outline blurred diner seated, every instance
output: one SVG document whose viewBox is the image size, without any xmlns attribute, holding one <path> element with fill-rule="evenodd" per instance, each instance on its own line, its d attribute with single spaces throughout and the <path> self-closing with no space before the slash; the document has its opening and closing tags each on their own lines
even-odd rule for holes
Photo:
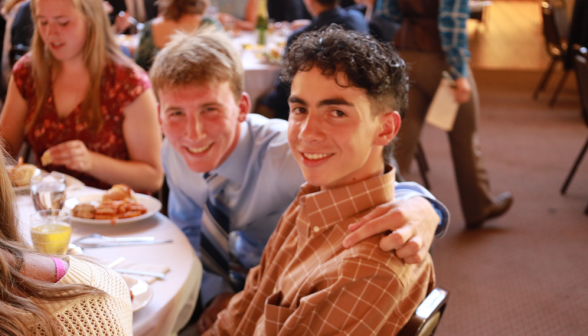
<svg viewBox="0 0 588 336">
<path fill-rule="evenodd" d="M 161 48 L 171 40 L 171 36 L 178 31 L 189 32 L 203 26 L 210 25 L 216 25 L 221 27 L 220 23 L 212 17 L 204 15 L 208 6 L 208 0 L 159 0 L 158 5 L 160 16 L 146 23 L 143 30 L 140 34 L 140 40 L 139 45 L 134 55 L 136 63 L 144 69 L 148 71 L 151 66 L 154 57 Z"/>
<path fill-rule="evenodd" d="M 210 3 L 218 12 L 218 19 L 226 29 L 254 30 L 257 19 L 259 0 L 211 0 Z"/>
<path fill-rule="evenodd" d="M 101 0 L 82 0 L 74 2 L 70 0 L 32 0 L 31 10 L 35 19 L 35 29 L 30 53 L 24 56 L 15 64 L 6 99 L 0 118 L 0 136 L 6 141 L 2 144 L 12 156 L 16 156 L 24 141 L 28 141 L 36 156 L 36 164 L 49 171 L 55 170 L 74 176 L 89 186 L 104 189 L 118 183 L 125 183 L 135 190 L 150 191 L 159 189 L 163 182 L 163 170 L 160 157 L 161 134 L 157 118 L 156 103 L 148 75 L 121 52 L 116 43 Z"/>
<path fill-rule="evenodd" d="M 91 262 L 69 256 L 51 256 L 35 252 L 29 248 L 20 235 L 17 223 L 15 196 L 12 186 L 6 171 L 4 152 L 0 150 L 0 272 L 0 320 L 0 335 L 7 335 L 109 335 L 113 336 L 132 335 L 132 306 L 129 290 L 123 278 L 112 270 Z"/>
</svg>

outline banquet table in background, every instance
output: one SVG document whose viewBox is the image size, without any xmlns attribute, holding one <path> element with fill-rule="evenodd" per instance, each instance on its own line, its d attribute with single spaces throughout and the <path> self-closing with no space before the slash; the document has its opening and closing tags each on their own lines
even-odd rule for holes
<svg viewBox="0 0 588 336">
<path fill-rule="evenodd" d="M 263 55 L 264 51 L 255 46 L 256 42 L 256 36 L 254 32 L 242 31 L 238 33 L 229 32 L 234 45 L 241 54 L 241 58 L 245 74 L 245 91 L 250 95 L 252 106 L 254 107 L 258 98 L 264 95 L 272 89 L 274 82 L 278 76 L 280 68 L 277 64 L 267 62 Z M 289 32 L 288 30 L 276 30 L 273 34 L 269 34 L 267 46 L 267 50 L 275 49 L 283 52 Z M 115 38 L 118 44 L 127 48 L 132 55 L 137 48 L 139 40 L 137 35 L 124 35 L 120 34 Z M 245 44 L 252 48 L 244 48 Z"/>
<path fill-rule="evenodd" d="M 110 262 L 120 257 L 124 257 L 128 261 L 149 264 L 156 264 L 168 266 L 170 270 L 166 275 L 164 280 L 158 280 L 150 285 L 153 291 L 153 298 L 147 306 L 133 314 L 133 331 L 135 336 L 163 336 L 174 335 L 189 319 L 195 306 L 199 291 L 202 272 L 202 266 L 192 247 L 185 236 L 177 226 L 160 212 L 151 217 L 132 223 L 114 225 L 98 225 L 80 224 L 72 221 L 72 241 L 81 236 L 92 233 L 96 233 L 110 237 L 152 236 L 158 239 L 173 239 L 172 243 L 153 245 L 99 248 L 85 249 L 85 255 L 96 258 L 105 262 Z M 22 236 L 30 243 L 29 222 L 30 215 L 35 211 L 29 192 L 17 194 L 17 203 L 19 210 L 20 228 Z M 77 197 L 102 192 L 92 188 L 84 187 L 77 190 L 66 190 L 67 197 Z"/>
</svg>

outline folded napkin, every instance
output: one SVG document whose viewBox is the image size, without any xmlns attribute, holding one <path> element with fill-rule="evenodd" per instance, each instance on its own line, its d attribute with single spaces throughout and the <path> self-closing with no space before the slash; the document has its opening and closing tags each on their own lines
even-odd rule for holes
<svg viewBox="0 0 588 336">
<path fill-rule="evenodd" d="M 160 273 L 167 273 L 171 270 L 168 266 L 157 264 L 141 263 L 129 260 L 126 260 L 116 265 L 112 268 L 117 269 L 121 269 L 138 271 Z M 133 274 L 119 273 L 122 275 L 131 277 L 142 280 L 150 284 L 154 282 L 159 279 L 153 277 Z M 112 261 L 103 264 L 107 265 Z"/>
</svg>

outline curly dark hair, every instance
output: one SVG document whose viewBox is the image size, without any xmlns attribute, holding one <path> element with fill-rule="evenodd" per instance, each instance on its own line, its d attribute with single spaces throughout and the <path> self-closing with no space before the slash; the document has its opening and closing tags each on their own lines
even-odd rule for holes
<svg viewBox="0 0 588 336">
<path fill-rule="evenodd" d="M 298 37 L 292 44 L 282 64 L 281 79 L 285 84 L 290 84 L 298 71 L 308 71 L 314 67 L 318 67 L 324 76 L 337 79 L 340 72 L 344 73 L 348 83 L 343 84 L 337 80 L 337 84 L 343 87 L 350 86 L 365 89 L 373 104 L 372 109 L 375 113 L 392 109 L 400 112 L 404 111 L 407 105 L 408 81 L 406 64 L 393 49 L 390 43 L 381 43 L 372 37 L 353 31 L 344 30 L 341 26 L 333 24 L 319 31 L 306 32 Z"/>
<path fill-rule="evenodd" d="M 353 31 L 348 31 L 337 25 L 333 24 L 319 31 L 308 32 L 301 35 L 292 44 L 282 64 L 281 80 L 290 86 L 294 77 L 299 71 L 308 71 L 315 67 L 319 68 L 324 76 L 335 79 L 340 87 L 354 87 L 366 90 L 367 95 L 370 99 L 373 115 L 386 111 L 394 110 L 403 115 L 407 105 L 408 85 L 407 66 L 394 50 L 390 43 L 381 43 L 372 37 Z M 392 152 L 393 146 L 392 142 L 384 148 L 383 154 L 385 162 L 389 163 L 393 162 Z M 340 83 L 338 73 L 345 73 L 345 83 Z"/>
</svg>

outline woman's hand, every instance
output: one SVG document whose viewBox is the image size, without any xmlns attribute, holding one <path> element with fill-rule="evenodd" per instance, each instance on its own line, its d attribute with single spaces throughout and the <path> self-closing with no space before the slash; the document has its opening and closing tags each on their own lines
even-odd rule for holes
<svg viewBox="0 0 588 336">
<path fill-rule="evenodd" d="M 87 149 L 86 145 L 81 140 L 71 140 L 52 147 L 47 150 L 50 152 L 54 165 L 63 165 L 69 169 L 81 172 L 87 172 L 91 170 L 93 166 L 93 159 L 94 153 Z"/>
</svg>

